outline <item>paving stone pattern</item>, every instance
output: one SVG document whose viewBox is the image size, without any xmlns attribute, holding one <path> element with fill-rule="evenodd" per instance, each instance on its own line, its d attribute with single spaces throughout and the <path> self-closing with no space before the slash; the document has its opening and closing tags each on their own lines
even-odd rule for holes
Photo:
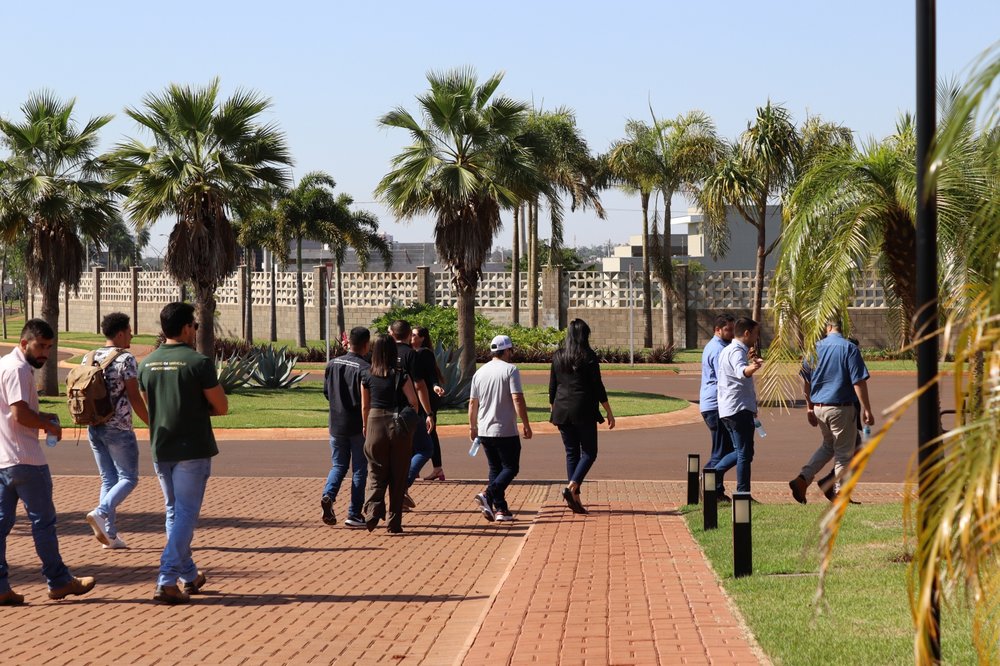
<svg viewBox="0 0 1000 666">
<path fill-rule="evenodd" d="M 481 481 L 419 482 L 412 490 L 418 509 L 404 517 L 404 536 L 321 524 L 318 497 L 323 479 L 213 477 L 195 542 L 195 560 L 208 577 L 205 593 L 186 606 L 166 607 L 151 601 L 163 539 L 162 499 L 157 484 L 147 476 L 122 507 L 118 523 L 129 550 L 102 550 L 83 519 L 97 500 L 97 477 L 56 476 L 55 491 L 62 555 L 75 574 L 97 576 L 98 586 L 89 596 L 49 602 L 23 510 L 7 543 L 12 586 L 27 597 L 28 606 L 2 609 L 4 664 L 524 664 L 748 664 L 762 661 L 676 510 L 685 496 L 682 482 L 600 481 L 584 485 L 583 495 L 593 512 L 576 517 L 563 506 L 558 482 L 516 482 L 509 495 L 516 522 L 490 525 L 477 513 L 472 499 Z M 790 502 L 780 484 L 761 484 L 755 494 Z M 901 487 L 890 484 L 868 496 L 876 500 L 898 499 Z M 338 519 L 346 517 L 346 485 L 336 504 Z"/>
</svg>

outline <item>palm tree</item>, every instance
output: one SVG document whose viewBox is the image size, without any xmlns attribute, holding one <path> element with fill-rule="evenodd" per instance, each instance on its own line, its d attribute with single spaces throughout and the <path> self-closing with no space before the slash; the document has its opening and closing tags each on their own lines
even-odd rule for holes
<svg viewBox="0 0 1000 666">
<path fill-rule="evenodd" d="M 153 144 L 148 146 L 137 139 L 129 139 L 116 147 L 113 184 L 130 188 L 124 205 L 139 229 L 166 215 L 176 215 L 176 223 L 170 233 L 164 263 L 167 271 L 178 280 L 192 283 L 200 326 L 197 341 L 199 352 L 214 356 L 215 289 L 236 269 L 237 247 L 231 218 L 237 209 L 248 209 L 255 202 L 267 200 L 267 186 L 285 186 L 289 181 L 287 169 L 292 163 L 283 134 L 272 124 L 261 122 L 260 117 L 270 106 L 269 100 L 253 91 L 238 91 L 226 100 L 219 100 L 219 82 L 216 78 L 206 86 L 194 88 L 172 84 L 162 94 L 149 94 L 143 99 L 144 109 L 128 108 L 125 112 L 153 137 Z"/>
<path fill-rule="evenodd" d="M 674 347 L 672 302 L 675 292 L 670 233 L 671 201 L 675 192 L 682 191 L 693 194 L 698 183 L 710 173 L 719 151 L 720 145 L 713 120 L 701 111 L 692 111 L 670 120 L 658 121 L 653 113 L 653 129 L 656 139 L 657 192 L 662 196 L 664 209 L 662 238 L 658 232 L 657 215 L 653 216 L 650 249 L 652 271 L 660 283 L 662 302 L 664 341 L 668 348 Z"/>
<path fill-rule="evenodd" d="M 606 158 L 610 179 L 626 189 L 639 192 L 642 216 L 641 236 L 643 284 L 643 345 L 648 348 L 653 346 L 652 329 L 652 299 L 649 240 L 649 205 L 651 196 L 658 186 L 659 170 L 657 156 L 657 138 L 652 128 L 642 121 L 630 120 L 625 126 L 626 137 L 613 144 Z"/>
<path fill-rule="evenodd" d="M 504 74 L 496 73 L 480 85 L 472 68 L 427 74 L 430 89 L 417 98 L 423 125 L 401 106 L 380 117 L 380 126 L 407 130 L 414 141 L 393 158 L 391 171 L 380 181 L 375 193 L 401 218 L 408 219 L 420 214 L 432 214 L 435 218 L 434 236 L 438 252 L 450 267 L 458 296 L 458 328 L 462 352 L 460 361 L 463 371 L 470 374 L 475 365 L 474 322 L 475 296 L 482 265 L 501 226 L 500 210 L 513 207 L 519 202 L 518 187 L 535 179 L 537 173 L 530 150 L 518 141 L 528 114 L 528 105 L 496 94 Z"/>
<path fill-rule="evenodd" d="M 801 140 L 788 112 L 783 106 L 771 104 L 770 99 L 764 107 L 758 107 L 755 119 L 740 136 L 739 140 L 725 146 L 712 172 L 704 180 L 698 194 L 698 201 L 705 216 L 707 236 L 714 256 L 724 255 L 728 248 L 727 207 L 733 206 L 742 218 L 757 230 L 756 270 L 752 312 L 753 319 L 761 322 L 765 263 L 767 257 L 774 249 L 779 239 L 775 239 L 768 247 L 765 226 L 769 199 L 782 196 L 792 183 L 802 150 Z"/>
<path fill-rule="evenodd" d="M 348 249 L 353 249 L 362 272 L 366 269 L 373 251 L 379 254 L 387 271 L 391 267 L 393 251 L 383 235 L 379 233 L 378 218 L 368 211 L 352 211 L 353 198 L 343 193 L 336 198 L 323 230 L 321 239 L 330 246 L 334 261 L 336 274 L 337 304 L 336 314 L 339 337 L 341 340 L 346 330 L 345 315 L 343 303 L 342 267 Z"/>
<path fill-rule="evenodd" d="M 73 117 L 75 100 L 63 102 L 47 91 L 32 95 L 21 108 L 25 119 L 21 121 L 0 120 L 0 135 L 10 154 L 0 165 L 0 233 L 5 244 L 27 237 L 26 270 L 31 283 L 38 287 L 42 295 L 41 316 L 57 333 L 52 354 L 37 379 L 39 391 L 46 395 L 58 395 L 57 358 L 60 285 L 70 288 L 78 286 L 85 264 L 86 244 L 98 241 L 118 213 L 106 184 L 106 162 L 95 154 L 99 141 L 98 132 L 111 120 L 111 116 L 97 116 L 79 128 Z"/>
</svg>

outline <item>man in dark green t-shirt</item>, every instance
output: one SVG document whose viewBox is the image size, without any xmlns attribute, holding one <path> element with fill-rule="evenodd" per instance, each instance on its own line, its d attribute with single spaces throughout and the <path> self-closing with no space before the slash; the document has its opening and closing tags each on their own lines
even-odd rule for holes
<svg viewBox="0 0 1000 666">
<path fill-rule="evenodd" d="M 191 544 L 211 470 L 211 460 L 218 452 L 209 416 L 227 414 L 228 400 L 218 380 L 214 363 L 194 349 L 198 325 L 191 304 L 175 302 L 164 307 L 160 314 L 161 328 L 166 341 L 139 365 L 139 386 L 148 408 L 153 462 L 165 498 L 167 542 L 162 555 L 154 600 L 170 604 L 187 603 L 190 594 L 199 592 L 206 581 L 205 575 L 198 570 L 192 558 Z"/>
</svg>

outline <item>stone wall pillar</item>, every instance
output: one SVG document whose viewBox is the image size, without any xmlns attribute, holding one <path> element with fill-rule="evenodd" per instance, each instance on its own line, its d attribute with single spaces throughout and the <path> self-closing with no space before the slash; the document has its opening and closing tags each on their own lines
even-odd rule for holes
<svg viewBox="0 0 1000 666">
<path fill-rule="evenodd" d="M 101 330 L 102 309 L 101 306 L 101 276 L 104 270 L 102 267 L 95 267 L 93 269 L 94 306 L 95 304 L 95 333 L 100 334 Z"/>
<path fill-rule="evenodd" d="M 564 328 L 566 324 L 565 320 L 566 316 L 564 304 L 562 302 L 562 282 L 563 276 L 561 266 L 545 266 L 542 273 L 542 287 L 541 310 L 538 325 L 559 328 Z"/>
<path fill-rule="evenodd" d="M 131 300 L 132 304 L 131 323 L 133 334 L 138 336 L 139 332 L 139 318 L 138 314 L 139 310 L 139 303 L 138 274 L 140 269 L 133 265 L 130 269 L 131 277 L 131 288 L 132 296 Z"/>
<path fill-rule="evenodd" d="M 421 304 L 428 304 L 433 303 L 434 288 L 433 277 L 429 266 L 417 266 L 417 302 Z"/>
<path fill-rule="evenodd" d="M 248 307 L 246 295 L 247 289 L 246 290 L 247 280 L 246 265 L 239 265 L 237 268 L 237 295 L 238 307 L 240 315 L 240 323 L 239 328 L 241 332 L 241 337 L 246 339 L 246 308 Z"/>
</svg>

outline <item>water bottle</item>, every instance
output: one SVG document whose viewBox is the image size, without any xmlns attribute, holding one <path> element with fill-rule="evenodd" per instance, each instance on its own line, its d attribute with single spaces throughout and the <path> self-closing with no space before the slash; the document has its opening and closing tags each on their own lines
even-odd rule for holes
<svg viewBox="0 0 1000 666">
<path fill-rule="evenodd" d="M 472 442 L 471 446 L 469 450 L 469 456 L 474 457 L 476 456 L 479 450 L 481 445 L 481 441 L 478 435 Z"/>
<path fill-rule="evenodd" d="M 58 439 L 55 434 L 47 433 L 46 440 L 46 445 L 49 447 L 54 447 L 58 444 Z M 57 418 L 52 418 L 48 421 L 57 426 L 59 422 Z"/>
<path fill-rule="evenodd" d="M 766 431 L 761 422 L 757 417 L 754 417 L 754 426 L 756 430 L 757 435 L 761 438 L 765 438 L 767 435 Z"/>
<path fill-rule="evenodd" d="M 867 442 L 871 440 L 872 434 L 872 429 L 870 425 L 865 424 L 863 428 L 863 432 L 862 441 Z"/>
</svg>

